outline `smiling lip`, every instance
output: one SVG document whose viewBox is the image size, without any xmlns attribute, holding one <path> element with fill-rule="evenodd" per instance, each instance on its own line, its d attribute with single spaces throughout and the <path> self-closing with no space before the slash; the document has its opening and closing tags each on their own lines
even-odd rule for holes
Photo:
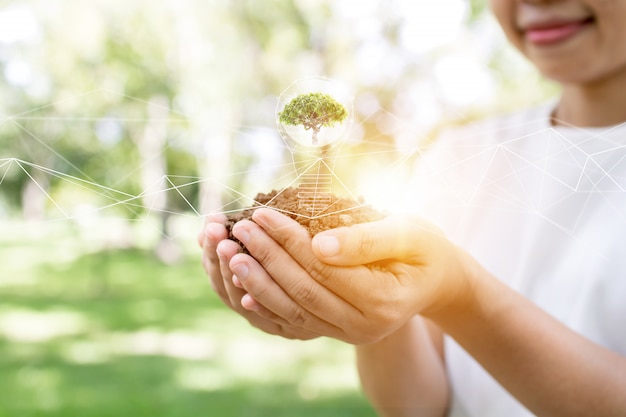
<svg viewBox="0 0 626 417">
<path fill-rule="evenodd" d="M 580 21 L 544 24 L 526 28 L 524 34 L 526 40 L 531 43 L 537 45 L 552 45 L 566 40 L 572 37 L 587 27 L 592 20 L 589 19 Z"/>
</svg>

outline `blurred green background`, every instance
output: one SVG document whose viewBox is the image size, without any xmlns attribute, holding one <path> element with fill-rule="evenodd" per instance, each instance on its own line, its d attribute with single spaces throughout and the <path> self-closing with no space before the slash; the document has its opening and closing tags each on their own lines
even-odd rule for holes
<svg viewBox="0 0 626 417">
<path fill-rule="evenodd" d="M 0 262 L 3 266 L 0 313 L 0 416 L 339 416 L 374 416 L 357 389 L 351 350 L 337 341 L 321 339 L 307 342 L 280 340 L 252 329 L 245 320 L 226 310 L 211 292 L 196 256 L 186 257 L 173 265 L 167 265 L 157 259 L 151 251 L 139 248 L 109 248 L 87 253 L 81 250 L 81 241 L 90 240 L 92 236 L 79 236 L 61 225 L 43 233 L 39 226 L 2 223 L 3 236 L 0 240 Z"/>
<path fill-rule="evenodd" d="M 391 169 L 406 176 L 411 160 L 438 129 L 498 111 L 507 111 L 552 97 L 556 91 L 505 44 L 483 1 L 449 0 L 418 2 L 411 0 L 265 0 L 152 0 L 26 0 L 0 2 L 0 416 L 374 416 L 360 391 L 351 347 L 332 340 L 288 341 L 265 335 L 222 306 L 211 291 L 201 267 L 195 237 L 208 211 L 230 211 L 245 205 L 254 194 L 282 186 L 291 179 L 294 157 L 275 131 L 277 96 L 295 80 L 315 76 L 328 77 L 348 85 L 353 93 L 354 121 L 344 157 L 335 167 L 345 186 L 368 191 L 389 191 L 388 184 L 376 188 L 372 178 Z M 390 201 L 386 196 L 366 195 L 368 199 Z"/>
</svg>

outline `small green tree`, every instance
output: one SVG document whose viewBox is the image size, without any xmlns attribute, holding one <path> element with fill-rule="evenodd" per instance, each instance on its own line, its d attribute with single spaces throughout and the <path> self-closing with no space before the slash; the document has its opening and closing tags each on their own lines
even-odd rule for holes
<svg viewBox="0 0 626 417">
<path fill-rule="evenodd" d="M 322 127 L 329 127 L 344 121 L 348 115 L 345 107 L 328 94 L 317 92 L 315 93 L 307 93 L 298 95 L 289 102 L 278 115 L 280 122 L 289 125 L 302 125 L 307 130 L 312 130 L 312 144 L 317 145 L 317 135 Z"/>
</svg>

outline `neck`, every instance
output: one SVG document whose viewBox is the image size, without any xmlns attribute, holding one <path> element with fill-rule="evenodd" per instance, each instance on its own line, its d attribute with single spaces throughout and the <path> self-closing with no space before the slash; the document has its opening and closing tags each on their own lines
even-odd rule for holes
<svg viewBox="0 0 626 417">
<path fill-rule="evenodd" d="M 560 101 L 554 113 L 553 121 L 554 125 L 565 125 L 581 127 L 604 127 L 626 122 L 626 72 L 598 82 L 586 84 L 564 84 Z"/>
</svg>

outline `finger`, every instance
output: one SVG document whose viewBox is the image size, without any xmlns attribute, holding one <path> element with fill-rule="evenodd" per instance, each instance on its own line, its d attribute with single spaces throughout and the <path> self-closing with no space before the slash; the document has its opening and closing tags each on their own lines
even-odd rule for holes
<svg viewBox="0 0 626 417">
<path fill-rule="evenodd" d="M 209 277 L 212 287 L 220 296 L 223 300 L 225 294 L 223 286 L 219 284 L 221 277 L 219 254 L 217 252 L 217 246 L 223 241 L 228 238 L 228 232 L 222 224 L 210 222 L 205 225 L 203 232 L 204 238 L 202 256 L 202 262 Z"/>
<path fill-rule="evenodd" d="M 279 336 L 290 339 L 308 340 L 322 336 L 319 334 L 313 333 L 290 325 L 278 322 L 278 321 L 269 319 L 263 316 L 263 309 L 262 308 L 257 312 L 248 311 L 244 309 L 236 311 L 245 318 L 250 324 L 266 333 Z"/>
<path fill-rule="evenodd" d="M 216 250 L 219 243 L 228 238 L 228 233 L 226 229 L 223 225 L 216 223 L 208 223 L 205 227 L 203 233 L 203 255 L 213 266 L 217 267 L 219 264 L 219 258 Z"/>
<path fill-rule="evenodd" d="M 238 254 L 241 250 L 240 246 L 232 240 L 225 240 L 219 244 L 217 250 L 220 255 L 220 275 L 222 279 L 222 284 L 228 296 L 231 306 L 236 307 L 241 303 L 241 299 L 246 292 L 243 286 L 236 285 L 239 281 L 232 271 L 229 265 L 233 257 Z"/>
<path fill-rule="evenodd" d="M 227 220 L 227 216 L 223 213 L 215 212 L 208 214 L 204 216 L 205 220 L 205 225 L 209 223 L 216 223 L 225 224 Z"/>
<path fill-rule="evenodd" d="M 252 309 L 268 318 L 280 323 L 289 325 L 318 334 L 323 334 L 328 336 L 339 337 L 343 335 L 341 329 L 319 318 L 294 301 L 275 281 L 265 269 L 257 260 L 246 254 L 237 254 L 231 259 L 230 267 L 233 272 L 248 294 L 240 300 L 244 308 Z M 309 285 L 319 286 L 314 280 L 308 279 Z"/>
<path fill-rule="evenodd" d="M 238 222 L 233 229 L 233 234 L 242 241 L 245 246 L 287 293 L 290 293 L 291 286 L 299 285 L 301 279 L 307 279 L 311 277 L 320 282 L 329 279 L 342 277 L 340 269 L 335 267 L 330 267 L 317 259 L 310 249 L 311 238 L 306 230 L 294 220 L 274 210 L 259 208 L 253 215 L 254 222 L 246 221 Z M 283 279 L 282 283 L 277 281 Z"/>
<path fill-rule="evenodd" d="M 265 323 L 266 321 L 275 324 L 281 331 L 281 336 L 293 339 L 308 340 L 322 336 L 324 336 L 324 334 L 314 332 L 291 324 L 279 316 L 267 309 L 251 296 L 251 295 L 247 294 L 241 300 L 241 305 L 245 308 L 255 312 L 257 316 L 254 320 Z"/>
<path fill-rule="evenodd" d="M 203 230 L 200 231 L 197 236 L 197 240 L 198 246 L 202 249 L 204 246 L 205 236 L 205 232 L 203 227 Z"/>
<path fill-rule="evenodd" d="M 311 250 L 311 239 L 308 232 L 297 222 L 273 209 L 259 208 L 253 213 L 252 218 L 271 238 L 281 246 L 306 270 L 315 274 L 325 275 L 337 272 L 336 269 L 328 268 L 322 263 L 317 258 Z M 322 274 L 320 269 L 328 269 Z M 263 249 L 262 245 L 259 249 Z M 271 251 L 268 255 L 272 255 Z"/>
<path fill-rule="evenodd" d="M 320 335 L 306 330 L 293 327 L 283 319 L 269 311 L 249 295 L 243 287 L 237 276 L 233 274 L 229 265 L 232 258 L 240 253 L 241 247 L 232 240 L 223 240 L 217 246 L 216 250 L 219 260 L 219 273 L 215 273 L 212 280 L 213 284 L 218 290 L 225 304 L 248 320 L 252 325 L 268 333 L 274 334 L 293 339 L 311 339 Z M 248 262 L 255 263 L 254 259 L 241 253 L 241 257 L 247 257 Z M 245 276 L 240 267 L 239 272 Z M 239 281 L 240 287 L 234 284 Z"/>
<path fill-rule="evenodd" d="M 203 239 L 204 241 L 202 247 L 206 249 L 212 260 L 217 260 L 215 253 L 215 250 L 219 242 L 228 238 L 228 232 L 223 224 L 212 222 L 205 224 L 203 232 Z"/>
<path fill-rule="evenodd" d="M 290 255 L 317 281 L 325 286 L 335 281 L 344 281 L 347 276 L 354 275 L 360 278 L 363 272 L 362 264 L 347 267 L 343 266 L 334 266 L 321 261 L 313 252 L 311 239 L 308 232 L 294 220 L 274 210 L 259 208 L 253 215 L 253 220 L 281 247 Z M 260 250 L 269 252 L 267 257 L 271 259 L 274 252 L 267 249 L 272 247 L 272 242 L 267 242 L 265 246 L 260 246 Z M 279 259 L 278 264 L 282 263 L 283 259 Z"/>
<path fill-rule="evenodd" d="M 322 334 L 313 332 L 303 328 L 290 324 L 283 318 L 268 309 L 252 297 L 250 294 L 246 293 L 241 300 L 241 306 L 246 310 L 252 311 L 265 320 L 270 321 L 280 326 L 284 330 L 290 329 L 290 332 L 295 333 L 299 333 L 301 337 L 307 337 L 309 338 L 322 336 Z M 244 313 L 247 317 L 249 315 Z M 259 320 L 258 317 L 255 321 Z"/>
<path fill-rule="evenodd" d="M 292 250 L 297 246 L 309 254 L 299 254 L 301 259 L 308 259 L 318 264 L 317 268 L 304 269 L 295 258 L 276 242 L 256 223 L 249 221 L 239 221 L 233 229 L 233 234 L 244 243 L 246 247 L 258 262 L 258 268 L 254 264 L 249 265 L 249 277 L 247 281 L 243 280 L 240 272 L 233 269 L 250 295 L 264 306 L 290 323 L 298 323 L 299 326 L 328 335 L 330 329 L 318 321 L 332 323 L 336 328 L 345 329 L 345 319 L 348 315 L 361 314 L 356 308 L 319 283 L 309 274 L 324 275 L 322 268 L 329 268 L 314 257 L 310 251 L 310 238 L 307 232 L 296 223 L 297 230 L 282 230 L 284 235 L 292 235 L 292 231 L 299 235 L 299 239 L 291 237 L 293 245 Z M 332 336 L 341 337 L 333 331 Z M 231 268 L 235 266 L 231 260 Z M 279 214 L 282 218 L 290 219 Z M 324 276 L 331 276 L 330 272 Z"/>
<path fill-rule="evenodd" d="M 348 227 L 343 227 L 318 233 L 312 240 L 312 251 L 321 260 L 328 264 L 345 266 L 350 265 L 360 265 L 391 260 L 406 260 L 418 255 L 425 241 L 434 231 L 433 227 L 423 222 L 414 220 L 408 221 L 406 217 L 390 216 L 378 221 L 359 224 Z"/>
<path fill-rule="evenodd" d="M 306 230 L 293 220 L 271 209 L 257 209 L 253 217 L 256 223 L 252 223 L 251 233 L 261 225 L 269 236 L 265 237 L 259 236 L 249 237 L 251 241 L 245 245 L 263 265 L 280 286 L 298 303 L 317 316 L 325 320 L 336 324 L 345 329 L 342 320 L 355 317 L 353 313 L 358 312 L 357 316 L 377 307 L 392 304 L 393 300 L 400 299 L 405 296 L 398 288 L 398 277 L 406 277 L 401 264 L 397 262 L 390 262 L 374 267 L 370 265 L 339 266 L 329 265 L 317 259 L 311 249 L 311 239 Z M 310 278 L 322 285 L 322 289 L 316 286 L 311 285 Z M 300 264 L 300 269 L 293 265 L 293 260 Z M 303 279 L 297 274 L 301 274 L 304 269 Z M 327 296 L 329 290 L 334 297 Z"/>
<path fill-rule="evenodd" d="M 248 278 L 249 270 L 254 269 L 261 268 L 256 260 L 248 255 L 241 253 L 240 247 L 234 241 L 226 240 L 219 244 L 217 251 L 220 257 L 220 275 L 222 278 L 222 284 L 225 290 L 228 295 L 229 303 L 234 309 L 240 311 L 240 307 L 258 314 L 281 324 L 288 324 L 283 319 L 268 310 L 251 296 L 247 292 L 242 282 Z M 242 254 L 236 258 L 231 267 L 232 259 L 240 253 Z M 231 281 L 230 285 L 227 280 Z"/>
<path fill-rule="evenodd" d="M 206 229 L 209 224 L 214 223 L 221 225 L 225 225 L 227 221 L 227 217 L 221 213 L 211 213 L 204 216 L 204 220 L 203 227 L 197 238 L 199 246 L 203 247 L 204 242 L 206 235 Z"/>
<path fill-rule="evenodd" d="M 235 283 L 238 279 L 233 275 L 228 266 L 230 259 L 242 249 L 235 242 L 227 240 L 228 232 L 223 225 L 226 220 L 225 216 L 221 214 L 211 214 L 206 217 L 205 227 L 197 237 L 203 249 L 202 263 L 209 277 L 213 289 L 226 305 L 241 315 L 253 326 L 267 333 L 291 339 L 307 340 L 321 336 L 315 333 L 294 327 L 285 322 L 285 320 L 277 316 L 265 308 L 245 292 L 242 286 L 238 289 Z M 237 292 L 225 284 L 227 279 L 232 280 L 232 287 L 237 288 Z"/>
<path fill-rule="evenodd" d="M 322 335 L 298 326 L 295 326 L 283 318 L 268 309 L 246 292 L 245 288 L 236 274 L 232 274 L 233 288 L 226 287 L 232 304 L 231 308 L 243 316 L 254 326 L 266 332 L 293 339 L 308 340 Z M 236 267 L 237 272 L 243 277 L 242 280 L 246 280 L 248 277 L 247 271 L 250 267 L 253 271 L 257 268 L 261 268 L 255 260 L 247 255 L 241 254 L 240 257 L 244 263 L 250 263 L 252 267 L 246 265 L 243 269 L 241 265 Z"/>
<path fill-rule="evenodd" d="M 247 320 L 251 323 L 250 324 L 269 334 L 280 336 L 288 339 L 309 340 L 320 337 L 322 335 L 313 333 L 291 326 L 278 324 L 272 321 L 267 320 L 255 314 L 255 317 Z"/>
<path fill-rule="evenodd" d="M 218 295 L 222 301 L 228 304 L 228 295 L 223 285 L 223 281 L 220 263 L 220 257 L 217 251 L 217 247 L 227 236 L 227 232 L 224 226 L 216 223 L 208 223 L 204 231 L 204 240 L 203 247 L 202 264 L 208 276 L 212 288 Z"/>
</svg>

